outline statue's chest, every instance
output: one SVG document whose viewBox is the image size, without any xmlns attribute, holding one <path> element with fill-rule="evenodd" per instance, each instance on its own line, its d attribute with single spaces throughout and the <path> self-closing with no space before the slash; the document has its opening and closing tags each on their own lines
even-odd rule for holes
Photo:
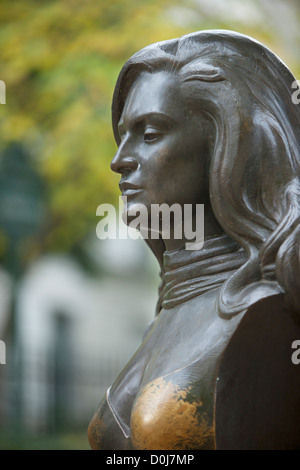
<svg viewBox="0 0 300 470">
<path fill-rule="evenodd" d="M 214 364 L 228 343 L 240 319 L 224 320 L 217 315 L 216 308 L 216 293 L 212 292 L 206 295 L 196 298 L 175 309 L 169 310 L 162 310 L 156 324 L 139 351 L 137 357 L 144 358 L 144 365 L 141 380 L 141 386 L 158 377 L 167 375 L 177 370 L 185 368 L 194 363 L 202 363 L 203 373 L 207 373 L 210 367 L 215 368 Z"/>
<path fill-rule="evenodd" d="M 161 312 L 155 326 L 112 388 L 110 398 L 112 407 L 131 436 L 133 447 L 139 449 L 179 449 L 214 448 L 214 399 L 218 365 L 223 351 L 232 333 L 234 323 L 222 320 L 215 314 L 215 298 L 210 294 L 201 304 L 199 298 L 187 303 L 179 309 Z"/>
</svg>

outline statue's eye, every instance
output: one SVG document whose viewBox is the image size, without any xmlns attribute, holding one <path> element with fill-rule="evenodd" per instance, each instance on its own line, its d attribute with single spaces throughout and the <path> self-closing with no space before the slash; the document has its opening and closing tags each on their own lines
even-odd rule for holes
<svg viewBox="0 0 300 470">
<path fill-rule="evenodd" d="M 146 129 L 144 133 L 144 141 L 150 143 L 155 141 L 160 137 L 161 133 L 156 130 L 152 129 Z"/>
</svg>

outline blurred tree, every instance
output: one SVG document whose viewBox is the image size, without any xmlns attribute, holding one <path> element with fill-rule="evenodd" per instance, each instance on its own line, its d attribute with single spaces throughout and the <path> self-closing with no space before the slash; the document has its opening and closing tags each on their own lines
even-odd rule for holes
<svg viewBox="0 0 300 470">
<path fill-rule="evenodd" d="M 240 0 L 185 0 L 184 5 L 173 5 L 169 10 L 169 17 L 172 18 L 175 24 L 188 25 L 193 30 L 204 29 L 203 26 L 208 29 L 231 29 L 253 37 L 270 47 L 292 70 L 297 77 L 300 72 L 300 62 L 299 58 L 300 46 L 300 7 L 299 0 L 245 0 L 241 2 Z"/>
<path fill-rule="evenodd" d="M 0 105 L 0 144 L 3 148 L 12 140 L 22 141 L 32 152 L 37 170 L 45 180 L 49 189 L 49 207 L 48 220 L 39 244 L 33 246 L 40 249 L 69 250 L 96 226 L 95 208 L 102 202 L 116 203 L 118 177 L 109 171 L 109 163 L 116 149 L 112 134 L 110 110 L 113 88 L 122 65 L 133 53 L 149 43 L 178 36 L 194 30 L 213 28 L 235 29 L 264 40 L 271 46 L 276 37 L 276 31 L 263 30 L 264 14 L 259 7 L 260 3 L 253 0 L 242 2 L 246 11 L 237 10 L 237 2 L 198 0 L 187 0 L 184 4 L 178 0 L 80 0 L 28 0 L 20 1 L 2 0 L 0 6 L 0 50 L 1 78 L 6 84 L 6 106 Z M 246 6 L 251 3 L 260 21 L 255 19 L 247 25 L 244 18 L 250 18 Z M 235 16 L 226 10 L 229 3 L 234 7 Z M 276 4 L 289 3 L 280 1 L 276 0 Z"/>
<path fill-rule="evenodd" d="M 84 237 L 87 232 L 96 226 L 95 210 L 101 202 L 116 202 L 118 177 L 109 171 L 109 163 L 116 149 L 112 134 L 110 110 L 113 90 L 117 76 L 124 61 L 137 50 L 149 43 L 162 39 L 183 34 L 185 30 L 166 21 L 163 12 L 171 2 L 164 0 L 147 1 L 119 0 L 109 1 L 79 0 L 18 1 L 2 0 L 0 7 L 0 50 L 1 78 L 6 83 L 7 105 L 0 108 L 0 140 L 3 148 L 12 140 L 20 140 L 29 147 L 34 157 L 37 168 L 48 184 L 49 192 L 49 217 L 41 240 L 44 249 L 67 250 Z"/>
</svg>

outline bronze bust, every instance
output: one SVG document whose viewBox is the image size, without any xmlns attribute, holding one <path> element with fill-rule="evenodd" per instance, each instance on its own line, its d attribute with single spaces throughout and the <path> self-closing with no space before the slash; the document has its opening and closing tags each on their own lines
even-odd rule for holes
<svg viewBox="0 0 300 470">
<path fill-rule="evenodd" d="M 148 46 L 137 53 L 124 65 L 115 88 L 112 110 L 114 135 L 120 148 L 111 163 L 112 170 L 121 174 L 120 188 L 127 197 L 127 209 L 156 204 L 204 204 L 204 246 L 198 250 L 185 250 L 185 239 L 168 238 L 146 239 L 161 266 L 161 281 L 156 316 L 146 332 L 140 347 L 103 398 L 89 426 L 89 440 L 92 448 L 110 450 L 283 449 L 300 449 L 300 370 L 291 360 L 293 340 L 300 339 L 300 180 L 300 111 L 291 99 L 294 77 L 287 67 L 267 48 L 249 37 L 234 32 L 217 30 L 199 32 Z"/>
</svg>

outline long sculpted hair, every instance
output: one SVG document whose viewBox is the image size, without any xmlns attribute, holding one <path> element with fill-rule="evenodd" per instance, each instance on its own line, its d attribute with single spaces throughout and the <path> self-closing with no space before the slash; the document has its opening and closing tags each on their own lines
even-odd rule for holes
<svg viewBox="0 0 300 470">
<path fill-rule="evenodd" d="M 184 87 L 190 87 L 190 97 L 211 122 L 214 130 L 214 144 L 210 166 L 210 198 L 215 217 L 225 232 L 245 250 L 248 260 L 224 282 L 219 296 L 218 313 L 226 319 L 244 311 L 255 302 L 271 295 L 286 293 L 287 305 L 295 311 L 300 310 L 300 143 L 300 108 L 292 102 L 292 85 L 295 79 L 291 72 L 275 54 L 258 42 L 246 36 L 229 31 L 214 30 L 193 33 L 180 38 L 157 43 L 144 48 L 127 61 L 120 73 L 115 89 L 112 109 L 113 125 L 116 142 L 121 143 L 117 127 L 129 89 L 141 72 L 154 73 L 160 71 L 173 73 Z M 159 261 L 163 273 L 162 259 L 164 248 L 162 240 L 146 240 Z"/>
</svg>

